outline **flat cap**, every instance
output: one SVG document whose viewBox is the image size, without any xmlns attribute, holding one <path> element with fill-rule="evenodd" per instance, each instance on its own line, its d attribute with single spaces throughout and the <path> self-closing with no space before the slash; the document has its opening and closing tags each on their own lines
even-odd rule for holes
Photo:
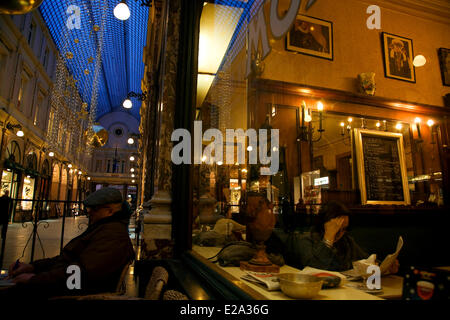
<svg viewBox="0 0 450 320">
<path fill-rule="evenodd" d="M 114 188 L 106 187 L 101 189 L 100 189 L 89 195 L 83 202 L 85 206 L 90 207 L 98 206 L 107 204 L 116 203 L 120 203 L 123 201 L 121 192 Z"/>
</svg>

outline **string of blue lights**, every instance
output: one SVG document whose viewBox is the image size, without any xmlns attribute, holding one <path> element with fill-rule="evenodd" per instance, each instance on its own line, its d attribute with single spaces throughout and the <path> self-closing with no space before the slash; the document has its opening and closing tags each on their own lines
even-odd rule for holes
<svg viewBox="0 0 450 320">
<path fill-rule="evenodd" d="M 43 2 L 39 9 L 58 49 L 65 58 L 66 65 L 76 82 L 80 95 L 85 102 L 90 103 L 92 94 L 94 71 L 96 52 L 99 46 L 97 34 L 100 30 L 103 8 L 107 4 L 106 22 L 103 37 L 101 63 L 101 72 L 98 85 L 98 101 L 96 115 L 97 119 L 110 112 L 120 108 L 129 91 L 141 92 L 141 80 L 144 73 L 143 50 L 146 43 L 149 8 L 136 1 L 127 1 L 131 14 L 130 19 L 123 21 L 116 19 L 112 13 L 119 0 L 92 1 L 86 0 L 72 0 L 52 1 L 48 0 Z M 67 22 L 72 14 L 67 12 L 70 5 L 79 6 L 81 23 L 79 29 L 67 27 Z M 139 120 L 139 110 L 141 102 L 137 100 L 133 102 L 133 108 L 128 111 Z"/>
</svg>

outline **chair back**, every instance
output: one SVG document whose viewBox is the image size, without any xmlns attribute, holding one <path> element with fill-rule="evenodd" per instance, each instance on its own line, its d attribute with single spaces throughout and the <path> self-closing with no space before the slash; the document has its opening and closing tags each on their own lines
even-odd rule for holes
<svg viewBox="0 0 450 320">
<path fill-rule="evenodd" d="M 125 281 L 131 262 L 128 262 L 124 267 L 122 271 L 118 282 L 116 288 L 115 293 L 120 294 L 125 294 L 126 290 L 126 281 Z"/>
</svg>

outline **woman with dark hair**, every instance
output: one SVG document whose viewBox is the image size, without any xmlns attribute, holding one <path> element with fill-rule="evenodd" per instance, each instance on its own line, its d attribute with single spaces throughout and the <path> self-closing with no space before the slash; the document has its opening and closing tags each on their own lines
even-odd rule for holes
<svg viewBox="0 0 450 320">
<path fill-rule="evenodd" d="M 311 232 L 300 237 L 299 242 L 301 263 L 304 267 L 309 266 L 315 268 L 336 271 L 345 271 L 353 268 L 352 262 L 355 261 L 368 258 L 369 256 L 355 241 L 351 236 L 346 233 L 349 223 L 350 212 L 343 204 L 336 202 L 332 202 L 323 205 L 319 212 L 315 225 L 312 227 Z M 398 263 L 395 263 L 390 272 L 394 273 L 398 272 Z"/>
</svg>

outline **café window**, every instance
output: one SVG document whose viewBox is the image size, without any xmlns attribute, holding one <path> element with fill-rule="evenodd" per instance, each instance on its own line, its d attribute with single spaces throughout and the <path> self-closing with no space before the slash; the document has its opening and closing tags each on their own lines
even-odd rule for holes
<svg viewBox="0 0 450 320">
<path fill-rule="evenodd" d="M 243 7 L 209 3 L 204 4 L 200 21 L 197 84 L 197 98 L 195 108 L 193 166 L 193 249 L 206 257 L 212 251 L 204 248 L 213 244 L 218 248 L 231 239 L 240 240 L 250 236 L 245 222 L 250 209 L 250 198 L 257 196 L 267 202 L 275 217 L 275 224 L 266 228 L 283 226 L 285 213 L 295 214 L 297 205 L 304 205 L 308 214 L 315 215 L 322 204 L 331 201 L 338 201 L 352 208 L 375 206 L 396 208 L 441 207 L 444 203 L 441 159 L 438 150 L 445 142 L 440 134 L 439 108 L 433 107 L 431 116 L 427 110 L 427 100 L 417 104 L 405 103 L 395 90 L 391 90 L 392 82 L 377 74 L 380 87 L 387 88 L 385 96 L 377 97 L 374 90 L 375 84 L 370 76 L 355 73 L 351 82 L 358 85 L 353 86 L 343 83 L 342 77 L 351 76 L 343 71 L 350 63 L 361 69 L 367 68 L 362 57 L 363 45 L 335 36 L 344 32 L 335 25 L 342 26 L 343 15 L 317 13 L 315 17 L 305 16 L 303 7 L 298 10 L 289 28 L 269 21 L 277 16 L 271 12 L 270 2 L 248 1 Z M 279 1 L 278 13 L 290 10 L 290 1 Z M 335 53 L 353 47 L 349 56 L 337 57 Z M 294 227 L 305 228 L 310 225 L 297 225 Z M 217 231 L 212 241 L 211 231 Z"/>
</svg>

